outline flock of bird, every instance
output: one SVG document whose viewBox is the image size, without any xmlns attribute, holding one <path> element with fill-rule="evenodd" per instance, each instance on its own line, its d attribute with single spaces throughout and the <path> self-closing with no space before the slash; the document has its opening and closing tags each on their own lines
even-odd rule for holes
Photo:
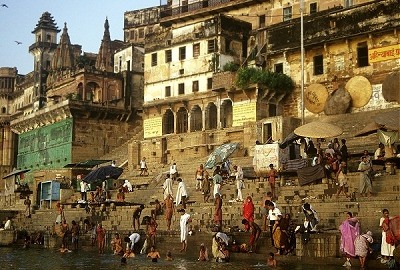
<svg viewBox="0 0 400 270">
<path fill-rule="evenodd" d="M 8 8 L 8 5 L 3 3 L 2 5 L 1 3 L 1 7 Z M 23 43 L 19 41 L 15 41 L 16 44 L 19 45 Z"/>
</svg>

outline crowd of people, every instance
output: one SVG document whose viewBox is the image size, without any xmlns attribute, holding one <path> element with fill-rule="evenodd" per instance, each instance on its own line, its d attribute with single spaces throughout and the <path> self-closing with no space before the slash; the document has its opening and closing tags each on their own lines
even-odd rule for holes
<svg viewBox="0 0 400 270">
<path fill-rule="evenodd" d="M 274 201 L 277 197 L 275 190 L 275 183 L 278 177 L 278 173 L 273 164 L 269 164 L 268 180 L 271 191 L 265 193 L 261 200 L 260 211 L 262 215 L 262 224 L 256 224 L 254 216 L 256 209 L 251 196 L 243 196 L 242 191 L 245 187 L 243 171 L 240 165 L 234 165 L 232 170 L 216 166 L 211 175 L 201 163 L 196 170 L 194 175 L 195 187 L 195 192 L 201 192 L 204 202 L 208 202 L 212 196 L 214 204 L 213 218 L 215 235 L 212 240 L 212 255 L 216 261 L 225 262 L 230 261 L 230 252 L 244 252 L 251 253 L 257 251 L 257 244 L 263 230 L 269 232 L 271 245 L 276 251 L 269 254 L 267 261 L 268 266 L 277 266 L 276 255 L 291 254 L 295 248 L 295 232 L 301 233 L 304 242 L 309 241 L 309 234 L 318 232 L 317 227 L 319 221 L 317 213 L 310 204 L 304 203 L 301 207 L 305 219 L 301 226 L 296 227 L 289 213 L 282 213 Z M 141 238 L 139 232 L 141 224 L 141 214 L 145 206 L 140 204 L 133 210 L 132 217 L 133 233 L 124 237 L 116 233 L 110 242 L 113 254 L 121 256 L 121 263 L 126 263 L 126 259 L 133 258 L 137 253 L 145 254 L 154 262 L 160 259 L 162 255 L 156 249 L 157 230 L 158 226 L 157 219 L 164 214 L 166 222 L 166 230 L 171 231 L 173 214 L 179 213 L 180 242 L 182 243 L 181 252 L 186 252 L 188 245 L 188 237 L 192 230 L 190 224 L 193 218 L 186 210 L 188 202 L 189 191 L 184 180 L 178 174 L 177 164 L 173 163 L 162 184 L 163 194 L 163 200 L 155 200 L 149 216 L 144 217 L 143 221 L 146 226 L 144 243 L 139 246 Z M 323 151 L 318 141 L 316 148 L 310 140 L 306 149 L 307 155 L 315 155 L 314 164 L 323 164 L 326 171 L 327 176 L 337 181 L 338 187 L 336 196 L 343 194 L 349 198 L 347 183 L 347 169 L 348 155 L 346 141 L 336 139 L 327 145 L 327 149 Z M 62 205 L 57 204 L 56 232 L 62 239 L 60 252 L 70 252 L 78 249 L 79 236 L 83 231 L 91 233 L 92 244 L 96 246 L 100 254 L 105 252 L 107 233 L 100 223 L 71 221 L 71 226 L 66 222 Z M 369 230 L 361 233 L 358 219 L 348 212 L 346 220 L 340 225 L 341 237 L 341 250 L 346 257 L 345 266 L 351 265 L 351 258 L 358 257 L 363 268 L 373 242 L 372 234 Z M 224 178 L 234 179 L 237 193 L 234 201 L 242 203 L 242 220 L 243 230 L 251 233 L 248 243 L 238 245 L 223 232 L 223 200 Z M 372 163 L 368 151 L 364 151 L 358 170 L 360 174 L 360 196 L 372 196 L 370 176 L 372 169 Z M 382 262 L 388 262 L 393 255 L 394 246 L 388 242 L 389 213 L 385 208 L 380 223 L 382 230 Z M 110 195 L 104 187 L 98 186 L 95 192 L 89 192 L 86 183 L 82 181 L 80 188 L 83 202 L 104 202 Z M 127 180 L 118 188 L 117 201 L 124 202 L 126 193 L 133 190 L 132 184 Z M 198 261 L 209 261 L 211 256 L 206 245 L 200 244 Z M 148 175 L 146 160 L 144 157 L 140 162 L 141 176 Z M 171 252 L 166 250 L 165 260 L 172 260 Z M 30 217 L 30 207 L 26 208 L 26 217 Z M 30 206 L 30 201 L 28 197 L 25 204 Z M 378 152 L 378 157 L 382 158 L 382 152 Z M 126 242 L 126 249 L 122 243 Z"/>
</svg>

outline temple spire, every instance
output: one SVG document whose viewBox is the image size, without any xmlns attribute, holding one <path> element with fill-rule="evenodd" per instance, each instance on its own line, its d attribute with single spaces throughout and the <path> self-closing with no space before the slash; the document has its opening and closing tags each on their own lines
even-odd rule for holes
<svg viewBox="0 0 400 270">
<path fill-rule="evenodd" d="M 98 55 L 96 61 L 96 66 L 95 64 L 96 69 L 109 72 L 113 72 L 113 58 L 112 47 L 109 29 L 109 24 L 107 16 L 104 25 L 104 32 L 102 41 L 100 46 Z"/>
</svg>

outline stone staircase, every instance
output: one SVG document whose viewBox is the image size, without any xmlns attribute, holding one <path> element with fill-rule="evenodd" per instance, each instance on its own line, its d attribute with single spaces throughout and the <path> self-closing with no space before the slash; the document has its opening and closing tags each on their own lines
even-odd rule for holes
<svg viewBox="0 0 400 270">
<path fill-rule="evenodd" d="M 318 211 L 321 229 L 335 231 L 344 219 L 346 212 L 351 211 L 361 220 L 362 230 L 368 229 L 379 235 L 379 220 L 382 208 L 388 208 L 392 215 L 397 215 L 400 208 L 400 180 L 399 175 L 389 175 L 384 171 L 381 176 L 375 178 L 373 182 L 373 189 L 377 196 L 370 198 L 345 198 L 342 194 L 338 201 L 335 196 L 337 187 L 334 183 L 314 184 L 304 186 L 286 185 L 277 188 L 277 193 L 279 197 L 277 201 L 278 206 L 283 213 L 290 213 L 297 224 L 302 223 L 303 217 L 300 206 L 305 202 L 309 202 Z M 192 216 L 193 220 L 192 225 L 196 230 L 210 231 L 213 225 L 214 206 L 212 196 L 209 203 L 203 202 L 203 196 L 200 191 L 195 191 L 195 181 L 194 177 L 196 168 L 208 158 L 183 158 L 177 162 L 179 174 L 184 181 L 189 191 L 189 202 L 187 210 Z M 162 201 L 163 197 L 162 189 L 163 177 L 157 177 L 162 173 L 169 171 L 169 165 L 149 164 L 149 176 L 139 177 L 139 171 L 126 171 L 121 178 L 129 180 L 135 186 L 134 191 L 126 194 L 126 201 L 145 205 L 142 216 L 149 215 L 155 198 Z M 104 227 L 109 230 L 132 231 L 132 213 L 136 206 L 118 206 L 115 211 L 108 206 L 104 212 L 97 209 L 93 212 L 87 213 L 83 208 L 65 208 L 65 217 L 69 223 L 73 220 L 78 221 L 88 218 L 95 222 L 102 222 Z M 42 209 L 34 211 L 30 220 L 23 216 L 23 202 L 10 198 L 0 198 L 0 203 L 9 205 L 22 212 L 14 218 L 16 228 L 30 231 L 47 230 L 53 226 L 56 216 L 55 209 Z M 223 198 L 223 230 L 228 231 L 235 226 L 241 228 L 242 210 L 242 203 L 233 201 L 236 196 L 236 188 L 234 182 L 226 181 L 222 188 Z M 261 182 L 257 179 L 246 179 L 243 196 L 252 196 L 255 207 L 255 222 L 261 224 L 262 217 L 260 210 L 261 201 L 264 193 L 269 190 L 268 182 Z M 125 160 L 127 155 L 127 145 L 123 145 L 108 155 L 102 158 L 119 161 Z M 236 156 L 230 158 L 232 166 L 237 163 L 243 167 L 252 167 L 252 156 Z M 357 172 L 349 172 L 349 193 L 357 193 L 359 177 Z M 166 229 L 166 223 L 163 216 L 159 216 L 157 220 L 160 232 Z M 174 214 L 172 226 L 173 230 L 179 230 L 179 214 Z M 286 176 L 284 183 L 296 183 L 296 175 Z M 80 199 L 80 192 L 75 192 L 68 201 L 74 202 Z M 346 119 L 342 121 L 348 128 L 345 135 L 349 135 L 351 121 Z M 116 190 L 111 190 L 112 199 L 116 199 Z M 174 183 L 174 192 L 178 184 Z M 213 171 L 209 170 L 210 175 Z"/>
</svg>

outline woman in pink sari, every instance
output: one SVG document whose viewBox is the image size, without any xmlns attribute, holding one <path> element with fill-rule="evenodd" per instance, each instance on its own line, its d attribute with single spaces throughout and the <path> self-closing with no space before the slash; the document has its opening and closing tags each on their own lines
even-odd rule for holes
<svg viewBox="0 0 400 270">
<path fill-rule="evenodd" d="M 247 231 L 250 227 L 251 223 L 255 222 L 254 221 L 254 205 L 252 201 L 252 197 L 248 195 L 243 204 L 243 218 L 247 220 L 249 223 L 249 225 L 245 227 Z"/>
<path fill-rule="evenodd" d="M 345 255 L 347 260 L 346 261 L 343 266 L 351 266 L 350 259 L 351 257 L 355 257 L 355 250 L 354 241 L 356 237 L 360 234 L 360 227 L 358 219 L 354 217 L 353 216 L 351 212 L 347 212 L 346 215 L 346 220 L 343 221 L 339 228 L 341 235 L 340 251 Z"/>
</svg>

